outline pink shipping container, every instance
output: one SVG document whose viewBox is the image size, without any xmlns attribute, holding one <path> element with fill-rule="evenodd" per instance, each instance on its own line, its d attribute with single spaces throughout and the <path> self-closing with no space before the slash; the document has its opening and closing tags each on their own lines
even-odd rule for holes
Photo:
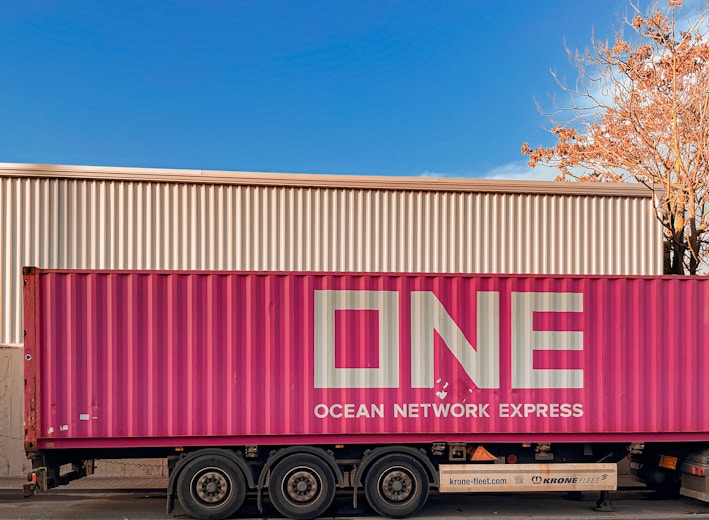
<svg viewBox="0 0 709 520">
<path fill-rule="evenodd" d="M 709 441 L 709 422 L 704 391 L 709 365 L 709 279 L 676 277 L 547 276 L 262 272 L 189 272 L 43 270 L 25 268 L 26 451 L 45 454 L 69 449 L 100 450 L 166 450 L 242 447 L 247 485 L 266 487 L 266 476 L 248 466 L 249 447 L 328 446 L 402 446 L 402 453 L 430 445 L 429 479 L 438 484 L 436 447 L 446 451 L 450 461 L 471 461 L 471 448 L 484 443 L 495 458 L 510 460 L 511 446 L 521 446 L 513 455 L 539 462 L 547 444 L 578 445 Z M 297 499 L 293 508 L 275 506 L 286 516 L 301 517 Z M 278 475 L 278 461 L 254 458 Z M 379 513 L 397 516 L 397 511 L 372 505 Z M 217 518 L 195 509 L 189 511 L 197 517 Z M 360 466 L 367 456 L 355 450 Z M 462 459 L 454 457 L 456 447 L 463 450 Z"/>
</svg>

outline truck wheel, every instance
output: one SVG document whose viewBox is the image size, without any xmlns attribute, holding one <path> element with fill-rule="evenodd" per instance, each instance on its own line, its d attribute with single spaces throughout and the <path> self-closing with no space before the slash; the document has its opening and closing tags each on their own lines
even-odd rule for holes
<svg viewBox="0 0 709 520">
<path fill-rule="evenodd" d="M 177 487 L 179 500 L 185 511 L 199 520 L 219 520 L 233 516 L 243 504 L 246 496 L 246 480 L 240 468 L 229 458 L 216 455 L 206 455 L 197 458 L 187 464 L 178 477 Z"/>
<path fill-rule="evenodd" d="M 416 512 L 426 503 L 429 492 L 428 475 L 421 463 L 414 458 L 404 455 L 388 455 L 374 463 L 367 473 L 364 486 L 366 498 L 370 506 L 380 515 L 392 518 L 403 518 Z"/>
<path fill-rule="evenodd" d="M 314 455 L 308 454 L 295 454 L 287 457 L 277 463 L 271 474 L 269 482 L 269 497 L 276 510 L 284 516 L 298 520 L 305 520 L 315 518 L 323 514 L 333 501 L 335 494 L 335 478 L 331 469 L 326 462 Z"/>
</svg>

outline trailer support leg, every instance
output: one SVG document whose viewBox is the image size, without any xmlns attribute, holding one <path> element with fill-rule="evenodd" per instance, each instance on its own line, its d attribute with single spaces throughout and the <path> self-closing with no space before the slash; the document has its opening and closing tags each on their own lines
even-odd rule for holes
<svg viewBox="0 0 709 520">
<path fill-rule="evenodd" d="M 603 512 L 614 512 L 615 509 L 610 498 L 610 491 L 601 491 L 600 496 L 598 500 L 595 505 L 595 510 Z"/>
<path fill-rule="evenodd" d="M 23 485 L 23 497 L 26 498 L 31 497 L 37 494 L 36 485 L 34 482 L 28 482 Z"/>
</svg>

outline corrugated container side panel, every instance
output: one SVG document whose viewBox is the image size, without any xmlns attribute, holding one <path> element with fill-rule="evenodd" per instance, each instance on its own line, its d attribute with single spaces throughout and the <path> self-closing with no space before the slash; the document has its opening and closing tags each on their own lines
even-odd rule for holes
<svg viewBox="0 0 709 520">
<path fill-rule="evenodd" d="M 591 434 L 622 434 L 630 440 L 656 434 L 706 435 L 709 425 L 701 397 L 709 364 L 706 304 L 708 279 L 589 278 L 554 278 L 495 276 L 342 275 L 338 274 L 43 272 L 40 276 L 39 353 L 32 362 L 40 364 L 40 439 L 56 442 L 66 439 L 150 438 L 306 434 L 436 434 L 442 439 L 460 435 L 506 434 L 523 441 L 544 433 L 567 434 L 571 440 Z M 669 313 L 661 320 L 658 307 Z"/>
<path fill-rule="evenodd" d="M 5 253 L 0 258 L 0 344 L 22 344 L 21 285 L 20 269 L 25 264 L 47 268 L 261 270 L 412 272 L 478 272 L 596 274 L 659 274 L 661 270 L 661 232 L 652 214 L 651 198 L 510 193 L 397 191 L 336 188 L 220 185 L 116 180 L 0 177 L 0 238 Z"/>
</svg>

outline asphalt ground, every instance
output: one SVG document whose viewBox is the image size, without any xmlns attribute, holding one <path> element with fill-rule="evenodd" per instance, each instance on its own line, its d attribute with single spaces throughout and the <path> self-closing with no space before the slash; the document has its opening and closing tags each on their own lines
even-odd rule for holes
<svg viewBox="0 0 709 520">
<path fill-rule="evenodd" d="M 48 491 L 48 493 L 55 492 L 102 491 L 111 491 L 115 490 L 123 492 L 134 490 L 137 491 L 143 491 L 148 490 L 165 492 L 168 481 L 168 477 L 114 477 L 90 476 L 75 480 L 66 485 L 61 486 Z M 27 478 L 0 477 L 0 491 L 22 491 L 23 485 L 27 482 Z"/>
<path fill-rule="evenodd" d="M 640 488 L 611 493 L 615 511 L 604 513 L 593 510 L 598 493 L 586 493 L 581 501 L 569 500 L 564 493 L 543 493 L 441 494 L 433 493 L 424 509 L 413 517 L 420 520 L 475 519 L 490 519 L 521 520 L 548 518 L 554 520 L 687 520 L 709 520 L 709 504 L 687 498 L 668 500 L 657 500 Z M 168 515 L 165 508 L 165 490 L 167 478 L 161 477 L 101 477 L 91 476 L 28 498 L 21 496 L 24 479 L 0 478 L 0 520 L 61 520 L 106 519 L 126 520 L 189 519 L 177 502 L 174 514 Z M 378 518 L 374 513 L 363 507 L 355 512 L 347 498 L 339 497 L 327 518 L 349 519 Z M 252 495 L 239 513 L 242 518 L 279 518 L 268 506 L 265 515 L 259 515 L 255 507 L 255 500 Z"/>
</svg>

